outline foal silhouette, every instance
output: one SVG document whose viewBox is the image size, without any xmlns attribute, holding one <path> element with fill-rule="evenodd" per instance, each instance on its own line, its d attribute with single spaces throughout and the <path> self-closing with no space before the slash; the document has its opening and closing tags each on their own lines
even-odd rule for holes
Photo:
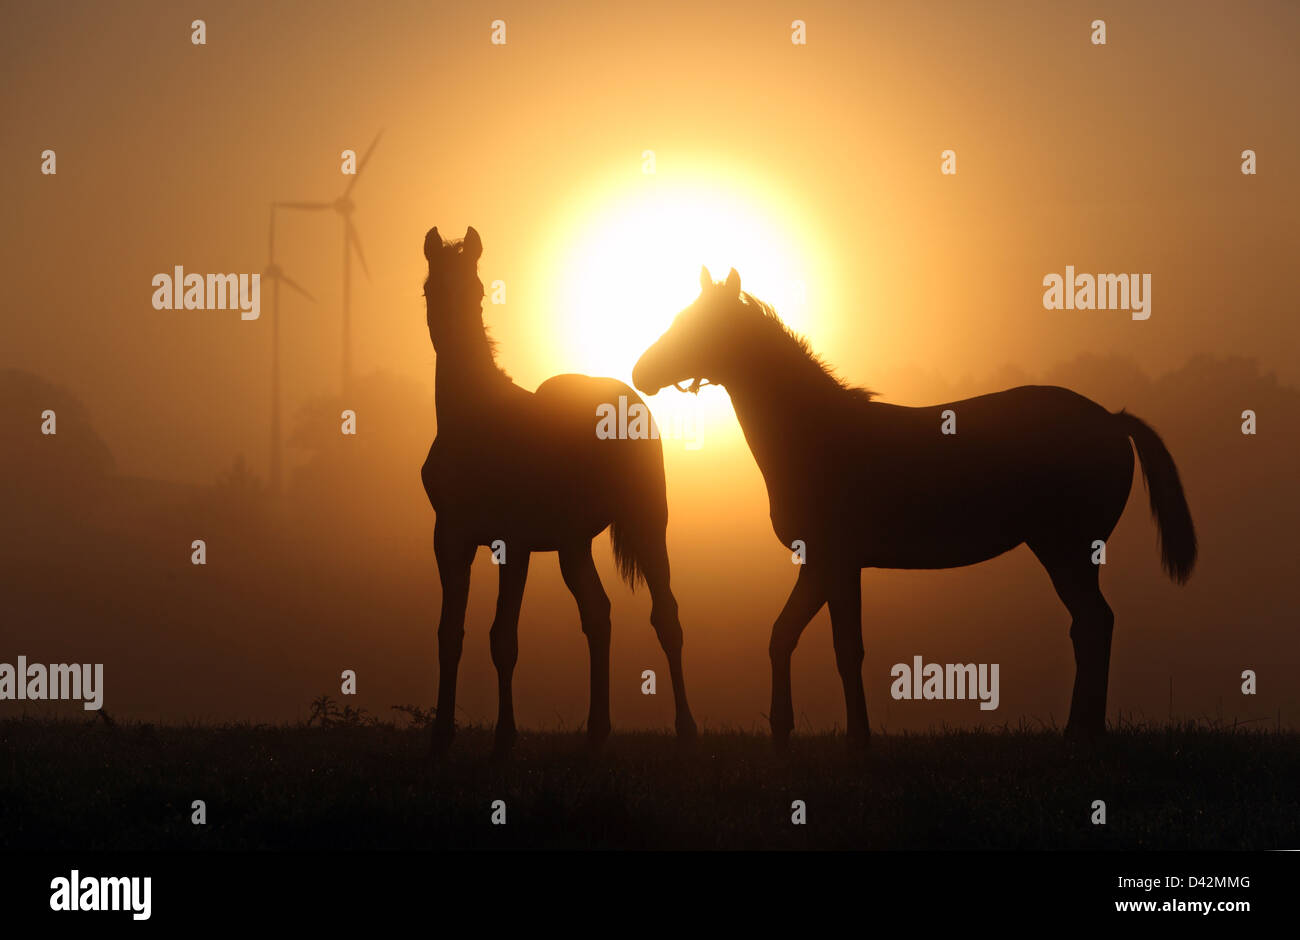
<svg viewBox="0 0 1300 940">
<path fill-rule="evenodd" d="M 691 379 L 725 385 L 748 444 L 765 479 L 774 530 L 784 545 L 803 539 L 807 558 L 771 635 L 772 691 L 770 722 L 775 741 L 784 745 L 794 725 L 789 663 L 801 633 L 822 606 L 829 603 L 837 666 L 845 691 L 848 737 L 865 744 L 870 736 L 861 672 L 864 655 L 861 627 L 860 569 L 867 567 L 933 569 L 977 564 L 1026 543 L 1042 563 L 1071 615 L 1076 674 L 1066 736 L 1088 738 L 1104 731 L 1113 614 L 1099 587 L 1099 568 L 1092 563 L 1093 541 L 1108 539 L 1128 500 L 1134 467 L 1130 438 L 1141 460 L 1167 572 L 1181 584 L 1189 577 L 1197 554 L 1196 536 L 1174 461 L 1154 430 L 1123 410 L 1115 414 L 1063 387 L 1027 386 L 931 407 L 904 407 L 872 401 L 870 391 L 846 386 L 778 318 L 772 308 L 742 291 L 734 268 L 722 285 L 701 270 L 701 295 L 637 361 L 633 383 L 647 395 Z M 947 409 L 955 413 L 957 434 L 940 433 Z"/>
<path fill-rule="evenodd" d="M 490 635 L 491 654 L 499 678 L 499 708 L 495 740 L 498 751 L 509 750 L 515 737 L 511 682 L 518 651 L 517 630 L 531 552 L 557 551 L 564 582 L 576 599 L 590 654 L 589 740 L 598 746 L 609 734 L 610 603 L 593 562 L 590 542 L 608 525 L 619 573 L 633 587 L 644 579 L 652 596 L 651 621 L 669 661 L 678 736 L 693 737 L 696 730 L 686 699 L 681 656 L 683 639 L 665 545 L 667 506 L 662 454 L 659 439 L 598 439 L 597 407 L 626 396 L 630 402 L 642 402 L 632 389 L 612 379 L 569 374 L 551 377 L 532 393 L 517 385 L 495 364 L 494 347 L 482 323 L 483 286 L 476 271 L 482 243 L 472 226 L 461 241 L 444 243 L 435 226 L 424 238 L 429 277 L 424 285 L 429 333 L 437 354 L 436 381 L 437 434 L 422 469 L 423 484 L 436 516 L 434 544 L 443 594 L 438 634 L 439 690 L 433 737 L 435 751 L 445 750 L 453 736 L 457 671 L 462 649 L 471 566 L 477 546 L 504 542 L 506 563 L 499 565 L 499 593 Z"/>
</svg>

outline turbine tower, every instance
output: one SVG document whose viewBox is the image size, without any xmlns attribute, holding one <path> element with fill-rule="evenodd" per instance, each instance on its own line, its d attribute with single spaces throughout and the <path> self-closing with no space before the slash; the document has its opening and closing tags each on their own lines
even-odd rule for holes
<svg viewBox="0 0 1300 940">
<path fill-rule="evenodd" d="M 349 391 L 351 378 L 351 335 L 350 294 L 351 278 L 350 261 L 354 250 L 368 280 L 369 273 L 352 217 L 355 205 L 351 198 L 351 194 L 383 132 L 381 129 L 366 151 L 341 196 L 331 202 L 287 202 L 276 204 L 283 208 L 313 211 L 332 209 L 338 213 L 343 221 L 343 283 L 342 306 L 342 392 L 346 396 Z"/>
<path fill-rule="evenodd" d="M 314 303 L 316 299 L 302 287 L 286 275 L 275 261 L 275 206 L 271 205 L 268 243 L 268 263 L 262 277 L 272 282 L 272 318 L 271 426 L 270 479 L 272 492 L 279 495 L 282 485 L 281 397 L 280 388 L 280 284 L 283 283 Z"/>
</svg>

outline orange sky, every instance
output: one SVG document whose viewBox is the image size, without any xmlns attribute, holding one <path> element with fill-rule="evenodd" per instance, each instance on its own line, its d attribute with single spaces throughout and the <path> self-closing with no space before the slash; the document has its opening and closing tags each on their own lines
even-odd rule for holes
<svg viewBox="0 0 1300 940">
<path fill-rule="evenodd" d="M 356 192 L 358 225 L 372 277 L 353 270 L 355 372 L 386 370 L 432 389 L 434 361 L 421 311 L 422 237 L 432 224 L 450 236 L 473 224 L 484 237 L 483 281 L 505 280 L 509 301 L 485 309 L 504 367 L 525 387 L 575 368 L 630 377 L 626 350 L 597 363 L 557 300 L 604 277 L 581 253 L 604 238 L 602 206 L 703 189 L 744 204 L 757 221 L 755 245 L 779 244 L 808 289 L 805 308 L 789 312 L 841 374 L 902 403 L 921 403 L 958 385 L 969 393 L 1010 365 L 1035 378 L 1082 353 L 1125 356 L 1154 379 L 1205 353 L 1249 356 L 1286 386 L 1300 384 L 1294 278 L 1300 200 L 1300 131 L 1295 120 L 1300 12 L 1294 3 L 1121 4 L 799 3 L 566 4 L 561 12 L 533 3 L 221 3 L 205 13 L 165 3 L 10 3 L 0 46 L 5 91 L 1 159 L 10 223 L 3 243 L 8 297 L 0 327 L 0 367 L 20 367 L 76 392 L 127 475 L 209 483 L 240 453 L 265 474 L 270 316 L 249 324 L 230 312 L 154 311 L 150 278 L 179 264 L 197 272 L 260 271 L 265 264 L 267 207 L 274 200 L 330 200 L 344 188 L 338 153 L 385 134 Z M 709 421 L 702 451 L 667 448 L 675 551 L 703 566 L 718 555 L 750 565 L 756 585 L 742 642 L 760 649 L 787 587 L 757 471 L 739 439 L 722 391 L 700 396 Z M 319 302 L 283 299 L 286 415 L 339 387 L 340 222 L 325 213 L 281 216 L 278 260 Z M 1152 274 L 1154 315 L 1140 323 L 1117 311 L 1044 311 L 1041 279 L 1065 269 Z M 690 296 L 699 271 L 648 242 L 627 269 Z M 607 301 L 611 324 L 629 316 L 637 288 L 613 281 Z M 541 612 L 565 601 L 549 568 L 535 577 Z M 1014 577 L 1034 580 L 1042 611 L 1054 609 L 1048 582 L 1020 558 Z M 764 281 L 719 243 L 703 261 L 740 266 L 747 285 Z M 698 622 L 737 615 L 702 595 L 692 597 Z M 490 677 L 466 680 L 467 699 L 490 713 Z M 902 605 L 919 575 L 890 575 L 889 604 Z M 827 670 L 820 709 L 833 720 L 838 692 Z M 1138 497 L 1121 523 L 1151 535 Z M 1069 659 L 1063 629 L 1051 635 L 1054 669 Z M 189 21 L 206 16 L 207 46 L 191 45 Z M 792 16 L 808 22 L 808 46 L 790 44 Z M 576 625 L 564 655 L 585 675 Z M 491 19 L 507 21 L 507 46 L 489 44 Z M 1159 597 L 1174 596 L 1152 563 L 1145 575 Z M 956 150 L 958 175 L 939 174 L 939 153 Z M 1257 151 L 1259 175 L 1242 176 L 1239 153 Z M 58 175 L 40 175 L 40 152 L 57 151 Z M 1094 18 L 1107 20 L 1108 45 L 1088 42 Z M 713 626 L 704 646 L 723 651 L 729 627 Z M 642 173 L 644 150 L 656 151 L 657 174 Z M 970 572 L 942 575 L 956 591 Z"/>
</svg>

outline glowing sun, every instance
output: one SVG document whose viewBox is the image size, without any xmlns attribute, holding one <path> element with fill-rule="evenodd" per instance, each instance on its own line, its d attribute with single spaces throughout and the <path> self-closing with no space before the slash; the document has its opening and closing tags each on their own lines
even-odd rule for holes
<svg viewBox="0 0 1300 940">
<path fill-rule="evenodd" d="M 724 174 L 712 179 L 685 182 L 649 177 L 633 191 L 617 191 L 574 213 L 571 231 L 562 241 L 565 256 L 555 261 L 555 295 L 549 308 L 556 314 L 556 354 L 576 371 L 628 380 L 637 358 L 665 331 L 676 314 L 698 296 L 700 267 L 705 264 L 718 281 L 734 266 L 740 273 L 744 290 L 774 305 L 789 326 L 804 332 L 811 273 L 805 261 L 807 245 L 801 245 L 801 231 L 782 209 L 756 192 L 745 192 Z"/>
</svg>

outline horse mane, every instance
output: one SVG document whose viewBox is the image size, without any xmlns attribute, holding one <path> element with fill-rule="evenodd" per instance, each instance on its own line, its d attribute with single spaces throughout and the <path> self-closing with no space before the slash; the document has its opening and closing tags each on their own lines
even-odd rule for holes
<svg viewBox="0 0 1300 940">
<path fill-rule="evenodd" d="M 769 328 L 776 332 L 812 366 L 839 389 L 864 400 L 870 401 L 876 393 L 864 387 L 851 384 L 836 374 L 832 366 L 813 350 L 807 338 L 791 329 L 783 322 L 772 305 L 742 291 L 741 296 L 742 303 L 755 309 Z"/>
</svg>

